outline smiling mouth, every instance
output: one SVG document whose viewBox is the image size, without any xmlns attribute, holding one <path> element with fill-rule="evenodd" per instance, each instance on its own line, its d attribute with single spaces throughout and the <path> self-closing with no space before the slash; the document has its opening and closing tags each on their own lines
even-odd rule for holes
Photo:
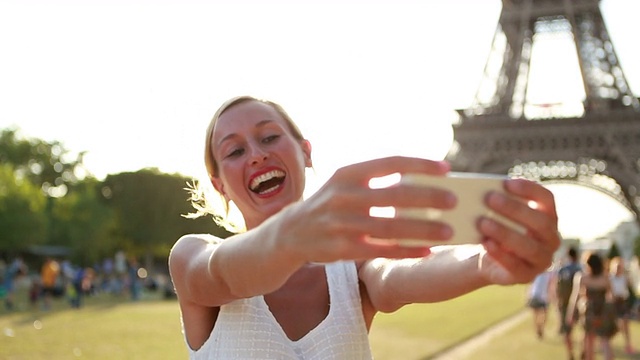
<svg viewBox="0 0 640 360">
<path fill-rule="evenodd" d="M 260 195 L 264 195 L 274 191 L 284 182 L 286 175 L 283 171 L 277 170 L 273 170 L 266 173 L 260 175 L 256 177 L 252 180 L 250 184 L 249 189 L 253 192 Z"/>
</svg>

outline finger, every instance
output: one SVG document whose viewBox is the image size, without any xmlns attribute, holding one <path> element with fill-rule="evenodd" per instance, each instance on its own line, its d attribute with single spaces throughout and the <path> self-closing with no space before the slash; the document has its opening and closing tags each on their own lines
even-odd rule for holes
<svg viewBox="0 0 640 360">
<path fill-rule="evenodd" d="M 493 244 L 499 247 L 503 252 L 508 253 L 510 258 L 514 261 L 518 261 L 527 264 L 536 271 L 540 271 L 545 269 L 551 264 L 552 256 L 555 249 L 542 242 L 514 230 L 498 221 L 483 217 L 479 223 L 479 230 L 487 239 L 491 239 Z"/>
<path fill-rule="evenodd" d="M 387 258 L 414 258 L 427 256 L 431 252 L 428 246 L 419 247 L 415 246 L 411 247 L 404 247 L 394 242 L 374 240 L 365 235 L 351 237 L 345 236 L 325 242 L 315 247 L 310 257 L 311 261 L 326 262 L 340 260 L 363 260 L 382 257 Z"/>
<path fill-rule="evenodd" d="M 448 163 L 443 161 L 434 161 L 425 159 L 406 157 L 394 156 L 367 161 L 347 166 L 337 170 L 334 176 L 339 179 L 355 184 L 368 185 L 371 178 L 381 177 L 397 173 L 403 174 L 408 173 L 424 173 L 437 175 L 444 174 L 449 171 L 450 167 Z"/>
<path fill-rule="evenodd" d="M 487 238 L 483 240 L 483 244 L 487 252 L 487 256 L 489 256 L 502 267 L 510 273 L 517 282 L 528 282 L 533 280 L 540 271 L 539 271 L 528 262 L 519 257 L 515 256 L 510 252 L 502 248 L 498 242 L 494 241 L 494 239 Z"/>
<path fill-rule="evenodd" d="M 442 209 L 450 209 L 456 206 L 457 200 L 456 196 L 452 192 L 442 189 L 433 187 L 419 186 L 408 184 L 401 184 L 399 183 L 387 188 L 375 189 L 371 189 L 370 193 L 367 197 L 370 206 L 382 207 L 389 206 L 397 207 L 418 208 L 430 207 Z"/>
<path fill-rule="evenodd" d="M 442 222 L 424 220 L 412 218 L 390 218 L 344 214 L 340 218 L 328 223 L 327 227 L 329 232 L 337 236 L 341 235 L 359 241 L 364 236 L 372 238 L 393 240 L 402 239 L 414 239 L 435 240 L 439 241 L 451 239 L 454 230 L 447 224 Z"/>
<path fill-rule="evenodd" d="M 504 188 L 510 193 L 519 197 L 534 201 L 537 205 L 537 209 L 544 212 L 553 217 L 557 217 L 557 213 L 555 203 L 555 199 L 553 193 L 538 183 L 524 179 L 513 179 L 505 181 Z"/>
<path fill-rule="evenodd" d="M 435 240 L 439 241 L 451 239 L 454 230 L 446 223 L 434 221 L 428 221 L 411 218 L 372 218 L 367 225 L 367 234 L 372 237 L 379 239 L 414 239 Z"/>
<path fill-rule="evenodd" d="M 385 188 L 372 189 L 363 187 L 356 187 L 341 191 L 334 191 L 327 195 L 327 200 L 334 211 L 342 212 L 351 211 L 368 214 L 371 207 L 419 208 L 427 208 L 450 209 L 456 206 L 457 200 L 456 196 L 451 192 L 446 190 L 433 187 L 429 187 L 398 183 L 389 187 Z"/>
<path fill-rule="evenodd" d="M 555 250 L 560 246 L 560 238 L 558 230 L 558 218 L 554 195 L 551 191 L 539 184 L 534 182 L 522 179 L 506 182 L 505 186 L 510 192 L 522 197 L 527 198 L 535 202 L 535 209 L 528 210 L 524 208 L 524 224 L 535 237 L 544 241 Z"/>
<path fill-rule="evenodd" d="M 506 218 L 524 226 L 532 236 L 554 251 L 559 245 L 560 241 L 558 236 L 557 221 L 557 217 L 537 209 L 530 208 L 528 204 L 498 192 L 491 192 L 486 199 L 486 203 L 490 208 Z"/>
</svg>

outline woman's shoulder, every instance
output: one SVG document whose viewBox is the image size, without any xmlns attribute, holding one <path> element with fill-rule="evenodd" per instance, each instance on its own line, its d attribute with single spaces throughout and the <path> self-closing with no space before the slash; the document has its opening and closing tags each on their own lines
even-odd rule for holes
<svg viewBox="0 0 640 360">
<path fill-rule="evenodd" d="M 223 240 L 215 236 L 208 234 L 187 234 L 189 235 L 184 235 L 178 239 L 171 249 L 169 256 L 170 261 L 179 258 L 185 257 L 186 258 L 192 258 L 193 254 L 200 251 L 209 246 L 215 246 L 221 243 Z"/>
<path fill-rule="evenodd" d="M 209 234 L 187 234 L 185 235 L 184 235 L 178 239 L 177 243 L 182 242 L 205 242 L 214 245 L 221 243 L 223 239 L 213 235 Z"/>
</svg>

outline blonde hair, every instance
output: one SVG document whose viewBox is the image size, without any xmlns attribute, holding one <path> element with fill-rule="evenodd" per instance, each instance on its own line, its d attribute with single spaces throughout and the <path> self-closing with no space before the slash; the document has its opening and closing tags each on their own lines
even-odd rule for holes
<svg viewBox="0 0 640 360">
<path fill-rule="evenodd" d="M 243 225 L 237 224 L 229 218 L 229 201 L 221 194 L 215 190 L 211 184 L 211 181 L 219 176 L 218 171 L 218 164 L 213 154 L 213 146 L 211 141 L 215 127 L 221 115 L 227 110 L 237 105 L 248 102 L 253 101 L 265 104 L 273 108 L 285 121 L 289 130 L 295 139 L 301 141 L 305 139 L 300 130 L 282 106 L 274 102 L 247 95 L 243 95 L 229 99 L 222 104 L 215 113 L 206 130 L 204 159 L 208 180 L 204 185 L 202 180 L 189 184 L 187 189 L 190 193 L 190 202 L 197 212 L 186 215 L 189 219 L 207 215 L 212 215 L 217 224 L 232 232 L 240 232 L 245 230 Z"/>
</svg>

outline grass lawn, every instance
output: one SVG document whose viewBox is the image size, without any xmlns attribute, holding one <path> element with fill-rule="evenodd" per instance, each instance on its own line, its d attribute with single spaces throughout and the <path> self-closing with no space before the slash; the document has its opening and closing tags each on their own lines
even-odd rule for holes
<svg viewBox="0 0 640 360">
<path fill-rule="evenodd" d="M 0 311 L 0 359 L 12 360 L 67 359 L 186 359 L 187 354 L 180 329 L 179 312 L 176 300 L 156 300 L 149 296 L 144 301 L 134 302 L 103 295 L 89 300 L 82 309 L 70 309 L 64 300 L 58 300 L 53 311 L 45 312 L 23 306 L 20 311 L 9 313 Z M 509 287 L 489 287 L 448 302 L 441 303 L 409 306 L 393 314 L 379 314 L 371 331 L 372 349 L 376 360 L 395 359 L 424 359 L 469 337 L 505 317 L 522 309 L 524 296 L 524 286 Z"/>
<path fill-rule="evenodd" d="M 185 359 L 187 354 L 180 330 L 179 312 L 176 300 L 159 300 L 149 296 L 143 301 L 135 302 L 104 295 L 89 300 L 82 309 L 70 309 L 64 301 L 59 300 L 52 311 L 45 312 L 22 305 L 21 310 L 10 313 L 0 310 L 0 360 L 75 359 Z M 378 314 L 370 334 L 372 350 L 376 360 L 417 360 L 428 359 L 478 333 L 505 318 L 523 311 L 525 286 L 502 287 L 492 286 L 450 301 L 441 303 L 408 306 L 393 314 Z M 535 336 L 531 317 L 525 315 L 525 320 L 496 337 L 481 344 L 466 355 L 455 359 L 493 360 L 530 359 L 566 359 L 561 337 L 557 333 L 558 319 L 554 309 L 550 309 L 545 338 L 540 340 Z M 617 359 L 640 359 L 640 354 L 624 355 L 621 335 L 612 340 Z M 640 323 L 636 321 L 631 324 L 632 337 L 638 339 Z M 578 326 L 573 336 L 578 350 L 582 332 Z"/>
<path fill-rule="evenodd" d="M 476 348 L 467 356 L 455 360 L 511 360 L 516 358 L 520 360 L 559 359 L 569 359 L 563 344 L 563 338 L 558 334 L 559 320 L 558 313 L 550 307 L 543 340 L 538 339 L 534 331 L 533 320 L 531 316 L 511 329 Z M 611 340 L 615 359 L 633 359 L 640 360 L 640 353 L 629 355 L 624 353 L 624 344 L 621 334 L 619 333 Z M 640 350 L 640 322 L 633 320 L 630 324 L 631 341 L 636 350 Z M 583 334 L 579 325 L 574 330 L 573 338 L 574 342 L 574 357 L 579 360 L 578 354 L 580 350 Z M 604 359 L 600 353 L 595 359 Z"/>
<path fill-rule="evenodd" d="M 12 360 L 69 359 L 187 359 L 187 354 L 180 330 L 179 310 L 176 301 L 166 300 L 130 302 L 110 300 L 94 301 L 81 309 L 59 308 L 46 313 L 38 310 L 0 315 L 0 359 Z"/>
<path fill-rule="evenodd" d="M 20 310 L 10 313 L 0 309 L 0 360 L 78 359 L 108 360 L 115 359 L 187 359 L 187 353 L 180 329 L 179 311 L 176 300 L 161 300 L 147 294 L 144 300 L 137 302 L 105 295 L 89 299 L 82 309 L 70 309 L 66 302 L 58 300 L 53 310 L 48 312 L 28 308 L 23 302 Z M 441 303 L 408 306 L 393 314 L 378 314 L 370 334 L 372 350 L 376 360 L 426 360 L 478 333 L 505 318 L 524 311 L 525 286 L 502 287 L 492 286 L 450 301 Z M 557 314 L 551 309 L 545 338 L 539 341 L 534 332 L 531 317 L 525 316 L 522 321 L 498 336 L 481 343 L 470 352 L 452 359 L 459 360 L 566 359 L 561 337 L 557 335 Z M 618 335 L 612 340 L 617 359 L 640 359 L 640 355 L 627 355 L 622 352 L 622 338 Z M 632 337 L 639 340 L 640 322 L 632 322 Z M 577 327 L 575 337 L 577 349 L 582 334 Z"/>
<path fill-rule="evenodd" d="M 467 339 L 496 323 L 522 310 L 525 302 L 526 286 L 515 286 L 509 287 L 491 286 L 443 303 L 413 305 L 407 306 L 393 314 L 378 314 L 370 333 L 371 344 L 375 359 L 380 360 L 403 359 L 403 360 L 426 359 Z"/>
</svg>

